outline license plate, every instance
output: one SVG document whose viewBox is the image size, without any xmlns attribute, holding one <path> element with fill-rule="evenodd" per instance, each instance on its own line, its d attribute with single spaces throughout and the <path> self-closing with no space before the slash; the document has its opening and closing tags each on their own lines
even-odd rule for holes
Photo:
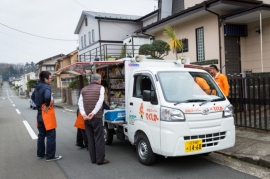
<svg viewBox="0 0 270 179">
<path fill-rule="evenodd" d="M 186 154 L 188 152 L 192 152 L 202 150 L 202 139 L 197 139 L 199 140 L 190 140 L 185 142 L 185 150 Z"/>
</svg>

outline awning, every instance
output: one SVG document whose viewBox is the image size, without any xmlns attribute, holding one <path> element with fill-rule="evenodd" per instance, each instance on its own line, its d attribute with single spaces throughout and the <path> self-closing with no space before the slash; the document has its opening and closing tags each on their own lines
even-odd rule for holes
<svg viewBox="0 0 270 179">
<path fill-rule="evenodd" d="M 270 17 L 270 6 L 265 4 L 263 4 L 261 5 L 253 8 L 247 9 L 246 10 L 233 14 L 224 17 L 225 22 L 245 24 L 255 21 L 259 21 L 260 19 L 260 11 L 261 13 L 262 19 L 264 19 Z"/>
<path fill-rule="evenodd" d="M 90 69 L 90 62 L 77 62 L 75 63 L 74 63 L 65 67 L 62 68 L 58 70 L 55 74 L 61 74 L 63 72 L 72 73 L 70 74 L 79 75 L 86 75 L 86 74 L 88 70 L 85 69 Z"/>
</svg>

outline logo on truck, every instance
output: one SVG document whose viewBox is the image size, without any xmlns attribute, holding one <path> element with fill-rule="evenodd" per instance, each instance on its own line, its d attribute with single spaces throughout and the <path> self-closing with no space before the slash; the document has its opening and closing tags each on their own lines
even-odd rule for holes
<svg viewBox="0 0 270 179">
<path fill-rule="evenodd" d="M 133 67 L 139 67 L 139 64 L 133 63 L 129 63 L 128 66 Z"/>
<path fill-rule="evenodd" d="M 208 115 L 210 111 L 207 107 L 206 110 L 205 108 L 202 112 L 203 115 Z"/>
<path fill-rule="evenodd" d="M 141 103 L 139 111 L 139 113 L 141 117 L 142 120 L 143 118 L 144 113 L 143 108 L 143 103 Z"/>
</svg>

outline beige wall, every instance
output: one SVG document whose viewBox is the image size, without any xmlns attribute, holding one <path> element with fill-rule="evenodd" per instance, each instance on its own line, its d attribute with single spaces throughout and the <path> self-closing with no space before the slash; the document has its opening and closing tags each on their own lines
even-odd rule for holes
<svg viewBox="0 0 270 179">
<path fill-rule="evenodd" d="M 196 28 L 204 27 L 204 38 L 205 56 L 205 60 L 215 59 L 219 59 L 219 47 L 218 49 L 219 41 L 218 30 L 217 19 L 215 15 L 209 14 L 195 20 L 183 24 L 179 24 L 175 26 L 177 33 L 177 38 L 181 39 L 183 38 L 187 38 L 188 40 L 189 51 L 183 53 L 183 56 L 188 57 L 190 58 L 190 62 L 194 62 L 197 61 L 196 48 Z M 160 39 L 165 41 L 167 42 L 169 41 L 166 37 L 162 35 L 163 31 L 161 31 L 155 34 L 155 38 L 156 40 Z M 166 59 L 175 59 L 175 55 L 171 51 L 169 55 L 164 58 Z M 178 56 L 182 56 L 182 53 L 179 53 Z"/>
<path fill-rule="evenodd" d="M 184 8 L 186 9 L 190 7 L 195 6 L 195 5 L 203 2 L 205 0 L 184 0 Z"/>
<path fill-rule="evenodd" d="M 259 34 L 255 32 L 255 28 L 260 26 L 260 22 L 256 21 L 248 24 L 248 37 L 242 37 L 241 40 L 241 55 L 242 71 L 252 69 L 252 72 L 262 72 L 261 53 L 261 49 L 260 34 Z M 270 18 L 267 18 L 262 20 L 262 28 L 263 34 L 262 32 L 263 60 L 263 72 L 270 72 Z"/>
<path fill-rule="evenodd" d="M 148 17 L 148 18 L 143 20 L 143 27 L 147 27 L 146 26 L 151 24 L 155 22 L 157 22 L 158 16 L 156 13 L 155 15 L 154 15 L 150 17 Z"/>
</svg>

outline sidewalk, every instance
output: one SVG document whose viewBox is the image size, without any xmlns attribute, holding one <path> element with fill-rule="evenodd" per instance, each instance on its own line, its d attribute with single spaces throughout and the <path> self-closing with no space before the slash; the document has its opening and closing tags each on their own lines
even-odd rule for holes
<svg viewBox="0 0 270 179">
<path fill-rule="evenodd" d="M 218 153 L 245 161 L 246 162 L 251 163 L 256 165 L 260 165 L 266 167 L 270 169 L 270 132 L 255 130 L 244 128 L 236 127 L 236 142 L 234 147 L 216 152 Z M 77 106 L 71 105 L 65 104 L 67 103 L 62 103 L 62 99 L 55 99 L 55 106 L 61 108 L 66 109 L 64 110 L 76 113 L 77 109 Z"/>
</svg>

